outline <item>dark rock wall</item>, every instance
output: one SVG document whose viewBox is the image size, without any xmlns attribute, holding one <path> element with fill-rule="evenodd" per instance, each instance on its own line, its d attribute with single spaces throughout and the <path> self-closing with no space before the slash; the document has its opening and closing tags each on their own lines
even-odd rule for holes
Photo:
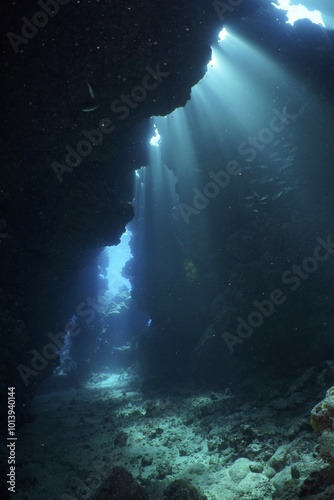
<svg viewBox="0 0 334 500">
<path fill-rule="evenodd" d="M 1 120 L 2 153 L 1 184 L 1 219 L 8 235 L 1 242 L 1 295 L 2 299 L 1 336 L 3 364 L 2 384 L 18 385 L 20 391 L 33 392 L 36 385 L 49 374 L 57 363 L 57 358 L 48 361 L 44 368 L 28 376 L 28 384 L 26 388 L 17 372 L 17 365 L 21 364 L 31 369 L 32 348 L 41 353 L 48 341 L 47 332 L 61 332 L 68 317 L 86 297 L 99 293 L 96 258 L 103 246 L 117 244 L 125 226 L 132 219 L 132 170 L 148 162 L 146 143 L 150 127 L 147 119 L 152 115 L 165 114 L 189 100 L 191 87 L 202 77 L 220 21 L 210 2 L 104 1 L 99 2 L 53 2 L 48 15 L 35 15 L 43 9 L 33 1 L 1 4 L 2 109 Z M 83 146 L 81 158 L 74 152 L 93 129 L 90 146 Z M 38 21 L 39 29 L 31 28 L 30 20 Z M 109 134 L 105 133 L 103 126 L 108 126 Z M 143 83 L 148 87 L 143 95 Z"/>
</svg>

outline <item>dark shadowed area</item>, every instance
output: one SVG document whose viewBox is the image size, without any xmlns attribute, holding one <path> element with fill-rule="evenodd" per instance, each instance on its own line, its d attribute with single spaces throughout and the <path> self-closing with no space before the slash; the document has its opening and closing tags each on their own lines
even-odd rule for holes
<svg viewBox="0 0 334 500">
<path fill-rule="evenodd" d="M 334 6 L 330 0 L 277 0 L 191 0 L 121 0 L 28 0 L 24 2 L 4 2 L 0 8 L 2 76 L 0 223 L 1 448 L 0 497 L 22 500 L 253 500 L 334 499 L 334 98 Z"/>
</svg>

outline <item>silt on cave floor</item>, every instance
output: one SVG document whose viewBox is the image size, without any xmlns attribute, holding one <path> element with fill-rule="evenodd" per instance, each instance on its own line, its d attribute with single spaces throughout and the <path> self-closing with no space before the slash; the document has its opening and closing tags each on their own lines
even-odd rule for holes
<svg viewBox="0 0 334 500">
<path fill-rule="evenodd" d="M 319 440 L 310 424 L 310 411 L 334 376 L 334 362 L 328 362 L 319 367 L 310 367 L 292 379 L 282 379 L 271 385 L 255 378 L 244 382 L 237 388 L 220 391 L 160 391 L 145 397 L 140 390 L 140 380 L 131 373 L 95 374 L 84 388 L 59 392 L 51 392 L 37 396 L 34 403 L 35 420 L 20 431 L 18 437 L 20 443 L 17 473 L 19 478 L 17 499 L 58 500 L 114 500 L 173 500 L 177 499 L 198 500 L 234 500 L 238 498 L 262 500 L 315 499 L 332 498 L 334 491 L 332 463 L 328 464 L 328 451 L 333 452 L 334 441 L 330 431 Z M 134 484 L 131 495 L 124 484 L 118 491 L 116 487 L 118 474 L 125 474 L 124 469 L 132 475 Z"/>
</svg>

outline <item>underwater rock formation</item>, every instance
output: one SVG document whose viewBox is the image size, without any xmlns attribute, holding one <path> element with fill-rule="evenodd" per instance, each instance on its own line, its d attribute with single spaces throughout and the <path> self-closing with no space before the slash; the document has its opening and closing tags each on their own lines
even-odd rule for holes
<svg viewBox="0 0 334 500">
<path fill-rule="evenodd" d="M 206 496 L 200 494 L 196 488 L 190 484 L 187 480 L 183 479 L 179 479 L 174 481 L 165 489 L 164 494 L 164 498 L 167 500 L 206 500 Z"/>
<path fill-rule="evenodd" d="M 41 381 L 53 371 L 59 362 L 54 344 L 46 359 L 42 350 L 50 344 L 49 331 L 61 342 L 66 320 L 86 298 L 98 295 L 96 259 L 103 247 L 117 244 L 132 215 L 132 170 L 148 162 L 146 142 L 150 127 L 148 118 L 154 115 L 165 114 L 188 102 L 191 88 L 203 75 L 211 54 L 210 46 L 222 22 L 210 4 L 205 2 L 177 1 L 167 4 L 163 2 L 117 2 L 103 0 L 97 3 L 62 2 L 49 17 L 35 1 L 30 0 L 22 4 L 1 5 L 0 23 L 4 36 L 1 42 L 4 71 L 2 83 L 5 97 L 0 127 L 3 140 L 1 177 L 0 218 L 5 221 L 7 238 L 1 240 L 1 259 L 0 282 L 3 293 L 1 307 L 9 320 L 1 331 L 1 343 L 8 346 L 1 359 L 3 384 L 18 387 L 17 406 L 21 394 L 33 394 Z M 13 335 L 11 324 L 23 331 L 19 341 L 12 345 L 7 339 Z M 47 20 L 47 24 L 37 29 L 32 24 L 33 19 Z"/>
<path fill-rule="evenodd" d="M 324 429 L 334 430 L 334 387 L 327 390 L 325 398 L 312 409 L 311 414 L 311 423 L 312 427 L 315 432 L 320 432 L 326 430 Z"/>
<path fill-rule="evenodd" d="M 95 494 L 91 498 L 91 500 L 147 500 L 148 496 L 145 492 L 144 488 L 137 484 L 130 473 L 122 467 L 114 467 L 106 479 Z"/>
</svg>

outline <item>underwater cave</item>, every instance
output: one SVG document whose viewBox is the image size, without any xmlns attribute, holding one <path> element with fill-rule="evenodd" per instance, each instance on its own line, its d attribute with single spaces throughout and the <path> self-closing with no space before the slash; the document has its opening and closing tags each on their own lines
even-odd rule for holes
<svg viewBox="0 0 334 500">
<path fill-rule="evenodd" d="M 0 312 L 2 405 L 0 491 L 2 499 L 49 500 L 277 500 L 334 498 L 334 179 L 332 160 L 334 153 L 334 7 L 331 0 L 232 0 L 110 1 L 28 0 L 24 3 L 10 2 L 1 6 L 3 78 L 1 201 L 0 205 L 1 299 Z"/>
</svg>

